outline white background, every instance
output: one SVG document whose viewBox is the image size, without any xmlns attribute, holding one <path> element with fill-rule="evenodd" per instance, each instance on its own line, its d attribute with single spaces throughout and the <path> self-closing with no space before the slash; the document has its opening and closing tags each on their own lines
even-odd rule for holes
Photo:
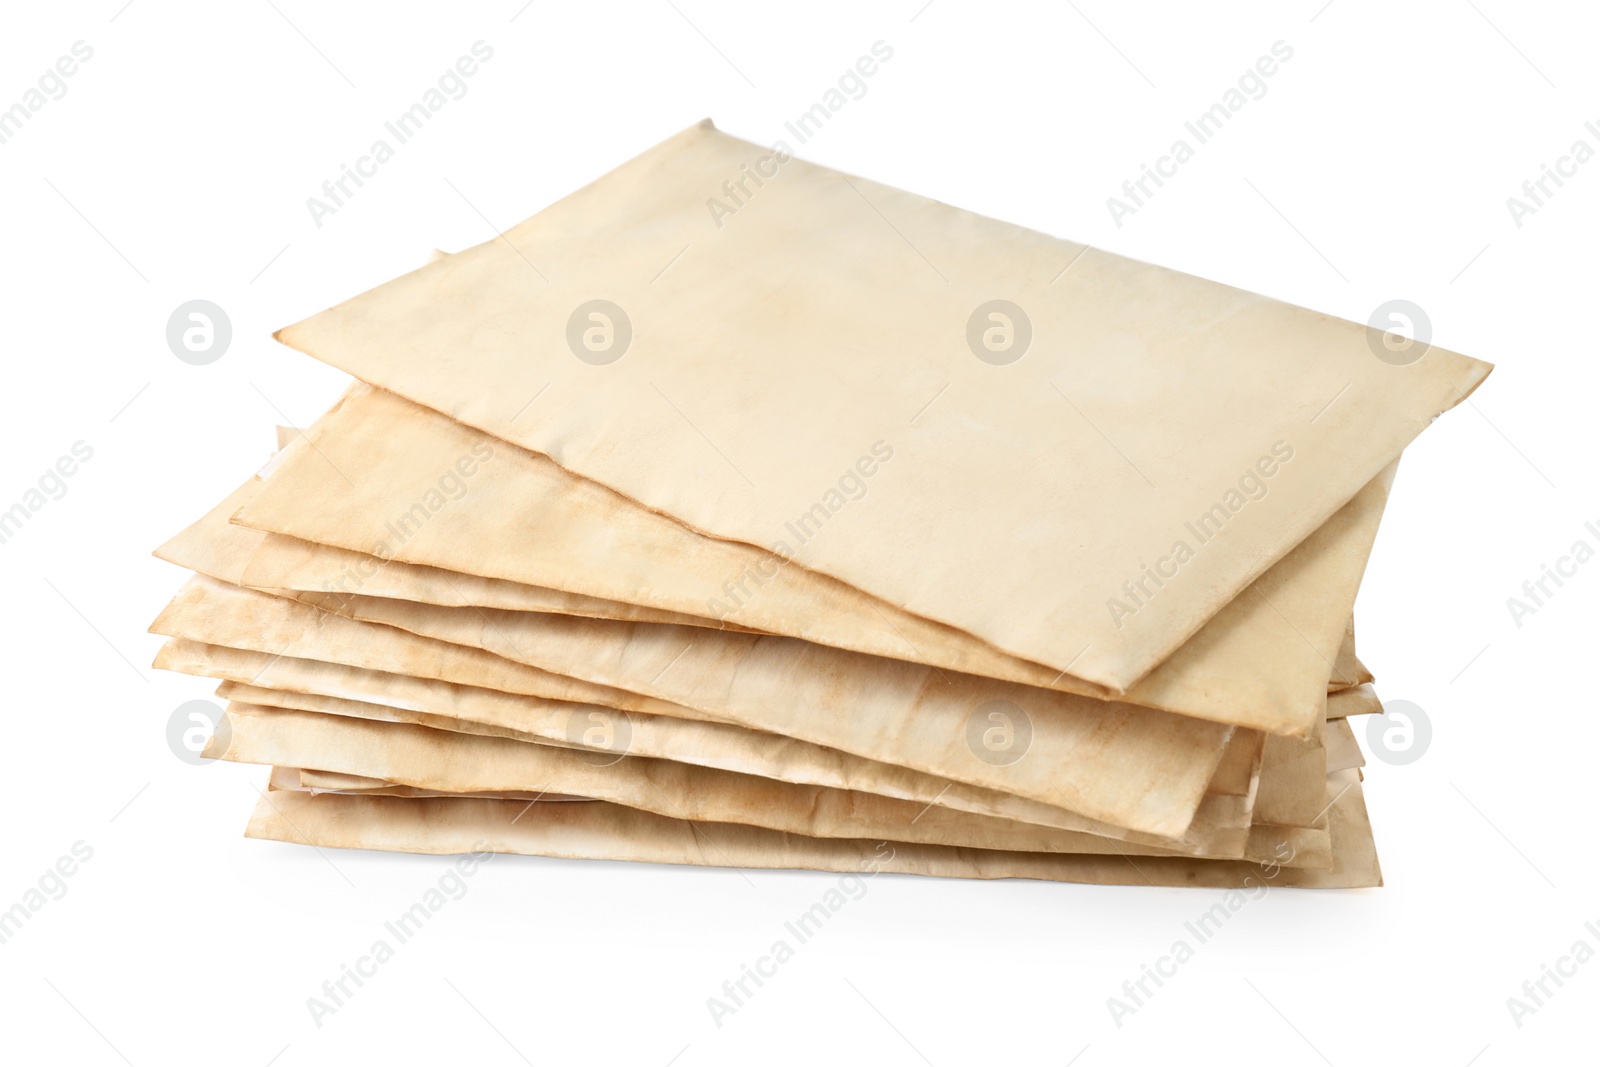
<svg viewBox="0 0 1600 1067">
<path fill-rule="evenodd" d="M 276 1064 L 379 1062 L 722 1064 L 753 1062 L 1460 1064 L 1592 1062 L 1600 961 L 1584 967 L 1519 1029 L 1505 1003 L 1600 920 L 1592 829 L 1597 721 L 1593 682 L 1600 560 L 1517 627 L 1505 602 L 1600 519 L 1594 460 L 1597 159 L 1518 227 L 1505 202 L 1600 120 L 1593 47 L 1600 24 L 1585 5 L 1345 0 L 1241 4 L 745 3 L 720 2 L 364 4 L 102 0 L 11 9 L 0 37 L 0 107 L 10 106 L 79 39 L 95 54 L 0 152 L 5 421 L 0 508 L 11 506 L 80 439 L 94 456 L 0 553 L 8 703 L 0 909 L 11 906 L 80 839 L 94 855 L 0 952 L 0 1055 L 10 1062 Z M 1218 898 L 1208 891 L 878 878 L 720 1029 L 704 1003 L 835 881 L 833 876 L 499 858 L 320 1029 L 305 1004 L 445 871 L 446 859 L 316 851 L 240 838 L 262 768 L 184 765 L 166 747 L 167 716 L 211 686 L 147 668 L 160 642 L 144 630 L 183 576 L 147 553 L 241 482 L 271 451 L 274 423 L 309 424 L 339 393 L 342 376 L 270 341 L 271 331 L 447 251 L 475 244 L 706 115 L 733 134 L 769 144 L 880 39 L 894 56 L 799 154 L 984 213 L 1360 321 L 1396 296 L 1428 310 L 1436 343 L 1499 364 L 1488 384 L 1408 450 L 1358 605 L 1359 646 L 1385 697 L 1415 700 L 1432 717 L 1433 747 L 1412 766 L 1368 765 L 1367 790 L 1387 887 L 1342 893 L 1275 891 L 1247 908 L 1119 1029 L 1105 1003 Z M 304 204 L 480 38 L 495 55 L 427 128 L 319 230 Z M 1293 60 L 1138 213 L 1115 226 L 1105 202 L 1281 39 Z M 213 366 L 181 364 L 164 343 L 168 314 L 192 298 L 215 300 L 232 316 L 233 348 Z"/>
</svg>

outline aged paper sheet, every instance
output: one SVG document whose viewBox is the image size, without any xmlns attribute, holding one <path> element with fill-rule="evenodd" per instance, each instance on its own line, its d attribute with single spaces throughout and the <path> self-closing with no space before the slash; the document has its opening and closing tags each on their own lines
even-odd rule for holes
<svg viewBox="0 0 1600 1067">
<path fill-rule="evenodd" d="M 705 218 L 705 193 L 764 151 L 700 123 L 486 243 L 426 266 L 279 332 L 284 343 L 512 443 L 714 537 L 759 546 L 1012 654 L 1120 691 L 1140 679 L 1383 470 L 1432 419 L 1472 392 L 1491 368 L 1436 347 L 1406 367 L 1377 359 L 1370 328 L 974 215 L 904 192 L 794 159 L 731 224 L 718 230 Z M 629 346 L 587 360 L 570 340 L 601 321 L 626 332 Z M 1013 360 L 984 359 L 976 337 L 1025 325 L 1030 344 Z M 1127 593 L 1154 566 L 1164 578 L 1146 597 Z M 542 279 L 529 268 L 534 259 L 563 266 Z M 981 314 L 998 299 L 1010 310 L 998 320 Z M 1068 285 L 1050 284 L 1079 256 Z M 694 253 L 660 274 L 690 244 Z"/>
</svg>

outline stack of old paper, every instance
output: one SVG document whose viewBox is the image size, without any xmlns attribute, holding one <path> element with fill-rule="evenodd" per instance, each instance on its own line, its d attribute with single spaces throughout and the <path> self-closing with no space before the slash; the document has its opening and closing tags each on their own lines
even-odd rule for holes
<svg viewBox="0 0 1600 1067">
<path fill-rule="evenodd" d="M 197 572 L 152 627 L 169 638 L 157 665 L 219 680 L 228 707 L 207 754 L 275 767 L 248 834 L 317 845 L 439 853 L 490 850 L 563 857 L 1141 884 L 1360 886 L 1380 880 L 1348 716 L 1379 708 L 1354 651 L 1351 610 L 1403 446 L 1483 381 L 1489 366 L 1433 347 L 1399 362 L 1372 329 L 990 220 L 727 137 L 705 123 L 683 132 L 486 244 L 435 261 L 281 332 L 278 339 L 360 379 L 333 409 L 158 555 Z"/>
</svg>

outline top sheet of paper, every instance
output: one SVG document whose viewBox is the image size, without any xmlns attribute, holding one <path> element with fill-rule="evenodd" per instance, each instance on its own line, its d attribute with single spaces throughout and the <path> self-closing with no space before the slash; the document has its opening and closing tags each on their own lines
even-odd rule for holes
<svg viewBox="0 0 1600 1067">
<path fill-rule="evenodd" d="M 396 279 L 280 332 L 282 342 L 501 438 L 517 443 L 711 536 L 758 545 L 1018 655 L 1123 692 L 1378 473 L 1424 426 L 1479 385 L 1489 366 L 1434 347 L 1406 366 L 1381 357 L 1383 336 L 1367 327 L 992 220 L 739 141 L 700 123 L 490 241 Z"/>
</svg>

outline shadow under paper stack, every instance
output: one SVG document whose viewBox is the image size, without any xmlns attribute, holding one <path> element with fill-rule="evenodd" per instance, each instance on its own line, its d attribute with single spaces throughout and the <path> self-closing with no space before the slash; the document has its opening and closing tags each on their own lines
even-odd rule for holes
<svg viewBox="0 0 1600 1067">
<path fill-rule="evenodd" d="M 1353 647 L 1352 608 L 1403 446 L 1484 380 L 1488 365 L 1433 347 L 1396 361 L 1369 328 L 1011 226 L 759 148 L 700 123 L 485 244 L 434 262 L 283 331 L 278 339 L 358 378 L 338 404 L 158 555 L 196 573 L 151 627 L 168 638 L 156 665 L 217 680 L 228 708 L 206 755 L 274 767 L 247 834 L 321 846 L 441 853 L 487 850 L 574 858 L 1156 885 L 1355 887 L 1381 882 L 1349 716 L 1382 710 Z M 751 175 L 736 214 L 709 208 L 737 175 Z"/>
</svg>

